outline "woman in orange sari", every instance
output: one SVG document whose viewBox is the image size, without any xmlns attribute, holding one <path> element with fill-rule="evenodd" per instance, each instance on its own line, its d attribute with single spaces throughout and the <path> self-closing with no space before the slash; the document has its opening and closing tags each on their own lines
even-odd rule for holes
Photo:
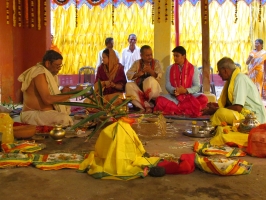
<svg viewBox="0 0 266 200">
<path fill-rule="evenodd" d="M 263 49 L 263 41 L 262 39 L 258 39 L 256 40 L 255 41 L 255 49 L 251 51 L 247 60 L 246 63 L 248 66 L 248 74 L 257 87 L 260 94 L 262 95 L 263 92 L 262 91 L 264 90 L 264 94 L 266 97 L 266 80 L 264 80 L 266 77 L 264 79 L 264 69 L 266 66 L 266 51 L 264 50 Z M 264 89 L 263 88 L 263 81 L 264 83 Z"/>
</svg>

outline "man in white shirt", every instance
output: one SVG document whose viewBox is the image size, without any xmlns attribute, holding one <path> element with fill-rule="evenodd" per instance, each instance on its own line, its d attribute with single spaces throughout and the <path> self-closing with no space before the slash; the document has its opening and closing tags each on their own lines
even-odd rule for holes
<svg viewBox="0 0 266 200">
<path fill-rule="evenodd" d="M 114 43 L 114 39 L 111 37 L 109 37 L 105 39 L 105 42 L 106 48 L 110 48 L 113 49 Z M 98 56 L 96 64 L 96 74 L 97 72 L 98 67 L 102 64 L 102 52 L 106 49 L 101 50 L 98 54 Z M 119 52 L 115 50 L 114 50 L 116 54 L 116 55 L 118 58 L 119 61 L 120 59 Z"/>
<path fill-rule="evenodd" d="M 125 75 L 130 68 L 134 62 L 135 61 L 140 59 L 140 48 L 136 46 L 137 38 L 135 34 L 130 34 L 128 38 L 129 46 L 122 51 L 121 63 L 124 67 Z"/>
</svg>

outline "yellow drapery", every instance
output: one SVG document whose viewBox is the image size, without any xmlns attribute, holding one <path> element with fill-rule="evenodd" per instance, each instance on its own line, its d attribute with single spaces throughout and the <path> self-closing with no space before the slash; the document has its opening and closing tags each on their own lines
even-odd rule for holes
<svg viewBox="0 0 266 200">
<path fill-rule="evenodd" d="M 114 48 L 121 53 L 122 49 L 128 46 L 127 38 L 130 33 L 135 33 L 138 38 L 137 46 L 141 46 L 148 43 L 153 49 L 154 43 L 154 27 L 152 24 L 152 5 L 148 3 L 141 9 L 135 2 L 129 8 L 121 3 L 114 11 L 114 17 L 115 23 L 112 27 L 112 13 L 110 4 L 103 9 L 99 6 L 95 6 L 91 9 L 84 4 L 78 11 L 78 26 L 76 29 L 75 18 L 75 6 L 71 5 L 66 11 L 61 5 L 51 12 L 54 17 L 53 26 L 55 31 L 54 35 L 55 43 L 63 53 L 65 67 L 61 70 L 60 74 L 77 74 L 79 69 L 83 66 L 90 66 L 95 67 L 98 52 L 105 47 L 104 43 L 105 37 L 113 37 L 115 43 Z M 261 11 L 261 22 L 258 22 L 259 2 L 253 1 L 251 5 L 247 5 L 244 1 L 238 1 L 238 20 L 235 24 L 235 5 L 229 0 L 221 5 L 214 1 L 209 4 L 210 26 L 210 63 L 216 73 L 216 64 L 219 59 L 225 56 L 231 57 L 235 61 L 242 65 L 242 71 L 246 71 L 247 67 L 245 62 L 252 48 L 254 48 L 254 39 L 261 38 L 266 42 L 265 26 L 266 18 L 266 6 L 262 6 Z M 200 1 L 194 6 L 188 1 L 186 1 L 179 7 L 180 33 L 180 45 L 183 45 L 187 50 L 187 57 L 193 65 L 201 66 L 202 61 Z M 174 26 L 172 26 L 172 50 L 175 46 L 175 33 Z"/>
</svg>

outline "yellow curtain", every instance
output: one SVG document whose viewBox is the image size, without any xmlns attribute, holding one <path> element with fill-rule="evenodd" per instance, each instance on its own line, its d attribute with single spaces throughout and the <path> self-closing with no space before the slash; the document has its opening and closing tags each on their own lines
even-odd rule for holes
<svg viewBox="0 0 266 200">
<path fill-rule="evenodd" d="M 150 3 L 146 3 L 143 8 L 139 7 L 135 2 L 129 8 L 122 4 L 114 9 L 114 26 L 112 26 L 112 5 L 108 4 L 103 10 L 100 6 L 95 6 L 91 9 L 84 4 L 78 11 L 78 25 L 76 28 L 75 17 L 75 6 L 71 5 L 66 11 L 63 6 L 59 6 L 53 11 L 52 16 L 54 16 L 53 23 L 53 27 L 55 31 L 54 35 L 55 43 L 61 51 L 64 58 L 63 62 L 64 66 L 60 72 L 60 74 L 77 74 L 79 69 L 84 66 L 91 66 L 95 68 L 98 52 L 106 47 L 104 43 L 106 37 L 114 37 L 114 49 L 121 53 L 123 49 L 129 45 L 127 40 L 130 33 L 135 33 L 137 36 L 137 46 L 141 46 L 146 44 L 151 46 L 153 49 L 154 43 L 154 27 L 152 23 L 152 7 Z"/>
<path fill-rule="evenodd" d="M 229 0 L 227 0 L 221 5 L 214 1 L 209 4 L 209 10 L 210 42 L 210 64 L 216 73 L 217 69 L 216 63 L 217 65 L 218 60 L 225 56 L 231 57 L 236 62 L 240 64 L 243 72 L 246 72 L 247 68 L 245 63 L 252 48 L 254 48 L 254 43 L 255 39 L 260 38 L 266 42 L 265 26 L 266 20 L 265 6 L 262 6 L 261 13 L 262 13 L 261 22 L 258 22 L 258 18 L 259 2 L 255 1 L 250 5 L 248 5 L 243 1 L 238 1 L 238 9 L 237 15 L 238 19 L 236 23 L 234 23 L 235 19 L 235 5 Z M 201 16 L 200 0 L 194 7 L 189 1 L 185 1 L 179 8 L 180 32 L 180 45 L 184 46 L 187 50 L 187 56 L 190 62 L 198 66 L 202 66 L 202 61 Z M 173 26 L 172 29 L 172 47 L 175 48 L 175 31 Z"/>
<path fill-rule="evenodd" d="M 104 41 L 106 37 L 113 37 L 115 42 L 114 49 L 121 53 L 123 48 L 128 46 L 127 38 L 130 33 L 136 33 L 138 40 L 137 45 L 140 46 L 147 44 L 154 48 L 154 27 L 152 23 L 152 4 L 146 3 L 142 9 L 138 4 L 134 3 L 129 8 L 121 3 L 114 11 L 114 26 L 112 26 L 112 7 L 109 3 L 103 10 L 100 6 L 96 6 L 91 9 L 84 4 L 78 11 L 78 27 L 76 27 L 75 18 L 75 6 L 71 5 L 66 11 L 63 6 L 59 6 L 52 11 L 55 44 L 59 47 L 63 55 L 65 65 L 59 74 L 77 74 L 79 69 L 84 66 L 90 66 L 95 67 L 98 52 L 105 47 Z M 237 13 L 238 19 L 235 24 L 235 5 L 229 0 L 227 0 L 221 5 L 214 1 L 209 4 L 210 32 L 210 63 L 216 73 L 217 69 L 216 62 L 226 55 L 242 66 L 242 71 L 246 72 L 247 67 L 245 63 L 250 51 L 254 46 L 255 39 L 260 38 L 266 43 L 265 25 L 266 21 L 266 6 L 262 6 L 261 11 L 261 22 L 258 21 L 259 6 L 259 2 L 255 1 L 249 6 L 243 1 L 238 1 L 238 11 Z M 202 66 L 202 52 L 200 0 L 194 7 L 189 1 L 185 1 L 179 8 L 180 30 L 180 45 L 184 46 L 187 50 L 187 56 L 190 62 L 198 66 Z M 175 33 L 174 26 L 172 26 L 172 50 L 175 46 Z"/>
</svg>

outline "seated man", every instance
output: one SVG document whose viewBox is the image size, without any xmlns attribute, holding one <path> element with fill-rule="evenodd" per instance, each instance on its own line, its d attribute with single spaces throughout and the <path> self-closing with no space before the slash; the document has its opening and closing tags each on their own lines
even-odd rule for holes
<svg viewBox="0 0 266 200">
<path fill-rule="evenodd" d="M 147 113 L 152 113 L 152 106 L 149 100 L 157 98 L 162 90 L 158 81 L 162 75 L 162 68 L 158 60 L 153 59 L 153 56 L 151 47 L 147 45 L 141 46 L 140 53 L 141 59 L 135 61 L 127 72 L 127 76 L 128 80 L 134 80 L 134 82 L 128 82 L 126 85 L 126 94 L 135 98 L 132 102 L 134 105 Z"/>
<path fill-rule="evenodd" d="M 214 126 L 221 125 L 221 122 L 225 122 L 230 125 L 232 125 L 234 120 L 239 120 L 245 118 L 245 113 L 254 112 L 257 117 L 257 120 L 261 123 L 266 123 L 266 115 L 265 108 L 261 99 L 260 95 L 256 86 L 248 76 L 240 72 L 240 68 L 236 67 L 234 62 L 231 58 L 225 57 L 217 62 L 219 75 L 225 82 L 221 95 L 218 101 L 218 106 L 212 103 L 208 104 L 207 108 L 205 109 L 204 113 L 207 114 L 214 115 L 211 117 L 211 121 Z"/>
<path fill-rule="evenodd" d="M 199 70 L 187 61 L 185 48 L 181 46 L 178 46 L 172 50 L 174 58 L 175 63 L 167 68 L 166 75 L 166 89 L 170 94 L 163 95 L 157 98 L 155 107 L 153 111 L 161 111 L 165 114 L 185 115 L 192 117 L 196 117 L 201 115 L 201 110 L 206 107 L 208 100 L 206 96 L 202 94 L 197 93 L 200 89 Z"/>
<path fill-rule="evenodd" d="M 23 72 L 18 78 L 19 81 L 22 82 L 23 102 L 23 108 L 20 116 L 21 118 L 21 122 L 34 125 L 43 125 L 52 126 L 56 124 L 60 124 L 63 126 L 68 126 L 74 124 L 70 116 L 69 117 L 70 111 L 67 106 L 54 104 L 56 102 L 66 101 L 73 95 L 56 95 L 61 93 L 59 89 L 58 83 L 58 79 L 57 75 L 60 70 L 62 66 L 62 61 L 63 57 L 57 52 L 53 50 L 48 50 L 44 56 L 42 62 L 38 63 L 34 66 Z M 63 87 L 62 92 L 69 92 L 71 89 L 68 87 Z M 82 90 L 82 88 L 78 86 L 77 90 Z"/>
</svg>

